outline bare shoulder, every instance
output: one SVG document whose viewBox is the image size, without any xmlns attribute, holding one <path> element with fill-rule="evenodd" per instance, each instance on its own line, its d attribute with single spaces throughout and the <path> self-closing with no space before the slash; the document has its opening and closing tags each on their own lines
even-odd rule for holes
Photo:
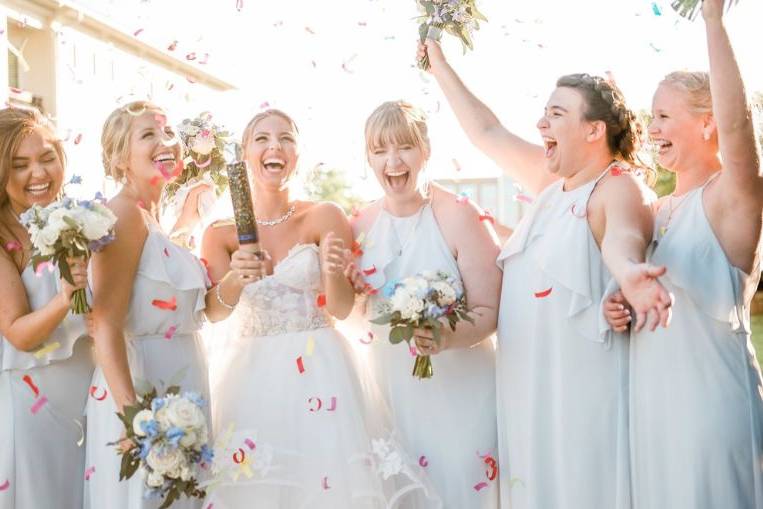
<svg viewBox="0 0 763 509">
<path fill-rule="evenodd" d="M 431 184 L 432 200 L 432 206 L 436 216 L 440 216 L 447 219 L 449 223 L 460 227 L 464 225 L 475 224 L 474 221 L 478 221 L 480 217 L 484 212 L 476 203 L 468 199 L 463 199 L 451 191 L 437 184 Z"/>
<path fill-rule="evenodd" d="M 298 213 L 306 214 L 307 219 L 313 224 L 317 222 L 321 223 L 328 222 L 334 223 L 338 221 L 343 222 L 349 221 L 344 211 L 337 203 L 328 201 L 313 202 L 301 201 L 296 203 L 297 207 Z"/>
<path fill-rule="evenodd" d="M 624 172 L 615 174 L 611 173 L 602 178 L 592 196 L 597 201 L 604 203 L 614 202 L 626 200 L 630 203 L 637 201 L 645 205 L 650 205 L 656 200 L 656 196 L 654 192 L 646 183 L 642 177 L 633 172 Z"/>
<path fill-rule="evenodd" d="M 204 230 L 203 237 L 204 239 L 208 239 L 215 242 L 228 243 L 237 237 L 237 233 L 235 221 L 231 219 L 222 219 L 224 220 L 219 220 L 212 223 Z"/>
<path fill-rule="evenodd" d="M 381 208 L 382 200 L 375 200 L 357 211 L 357 212 L 350 217 L 350 222 L 354 232 L 368 231 L 377 218 Z"/>
</svg>

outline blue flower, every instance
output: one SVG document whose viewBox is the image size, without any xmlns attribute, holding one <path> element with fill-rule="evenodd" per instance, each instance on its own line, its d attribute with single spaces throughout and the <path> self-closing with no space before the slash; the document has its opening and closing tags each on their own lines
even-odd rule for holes
<svg viewBox="0 0 763 509">
<path fill-rule="evenodd" d="M 151 449 L 152 443 L 150 439 L 146 439 L 140 442 L 140 450 L 139 455 L 140 459 L 145 460 L 149 453 Z"/>
<path fill-rule="evenodd" d="M 433 304 L 428 307 L 427 312 L 427 316 L 435 318 L 439 318 L 445 314 L 445 309 L 441 307 L 437 306 Z"/>
<path fill-rule="evenodd" d="M 186 392 L 184 395 L 185 398 L 194 404 L 199 407 L 203 407 L 207 404 L 205 400 L 199 393 L 191 391 L 192 392 Z"/>
<path fill-rule="evenodd" d="M 146 433 L 149 438 L 153 438 L 158 435 L 159 431 L 159 426 L 157 421 L 152 419 L 153 420 L 144 421 L 140 423 L 141 429 Z"/>
<path fill-rule="evenodd" d="M 390 298 L 393 296 L 396 289 L 398 285 L 397 281 L 392 280 L 388 282 L 384 285 L 382 289 L 382 293 L 386 298 Z"/>
<path fill-rule="evenodd" d="M 178 427 L 173 426 L 167 430 L 166 434 L 166 438 L 169 444 L 173 447 L 177 447 L 181 438 L 186 434 L 184 430 Z"/>
<path fill-rule="evenodd" d="M 103 202 L 107 201 L 105 199 L 105 198 L 101 192 L 97 192 L 94 197 L 94 201 L 95 200 Z"/>
<path fill-rule="evenodd" d="M 69 207 L 70 209 L 73 204 L 74 203 L 72 199 L 68 197 L 64 197 L 62 201 L 63 206 L 68 209 Z"/>
<path fill-rule="evenodd" d="M 81 184 L 82 182 L 82 177 L 78 175 L 73 175 L 70 180 L 69 183 L 72 184 Z"/>
<path fill-rule="evenodd" d="M 202 461 L 206 463 L 211 464 L 213 460 L 214 456 L 214 450 L 207 445 L 205 443 L 202 447 L 200 452 L 201 454 Z"/>
<path fill-rule="evenodd" d="M 156 413 L 157 411 L 165 406 L 166 402 L 164 398 L 157 398 L 159 397 L 152 399 L 151 405 L 151 409 L 153 413 Z"/>
<path fill-rule="evenodd" d="M 115 234 L 112 232 L 107 235 L 99 239 L 91 241 L 88 246 L 91 251 L 95 252 L 99 252 L 105 248 L 109 244 L 115 240 Z"/>
</svg>

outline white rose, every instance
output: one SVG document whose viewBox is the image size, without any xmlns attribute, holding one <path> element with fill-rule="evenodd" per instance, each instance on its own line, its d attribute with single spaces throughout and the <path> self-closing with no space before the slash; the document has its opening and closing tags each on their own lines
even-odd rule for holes
<svg viewBox="0 0 763 509">
<path fill-rule="evenodd" d="M 189 428 L 194 429 L 206 424 L 205 416 L 200 408 L 190 401 L 184 398 L 178 398 L 169 402 L 167 409 L 167 417 L 172 425 L 185 429 Z"/>
<path fill-rule="evenodd" d="M 169 429 L 172 425 L 171 421 L 169 420 L 167 406 L 165 406 L 158 410 L 155 417 L 158 423 L 159 423 L 159 427 L 161 431 L 165 431 Z"/>
<path fill-rule="evenodd" d="M 142 410 L 136 414 L 133 420 L 132 424 L 134 433 L 139 436 L 145 436 L 146 432 L 142 428 L 141 424 L 144 422 L 147 422 L 155 418 L 153 414 L 150 410 Z"/>
<path fill-rule="evenodd" d="M 185 466 L 181 468 L 180 474 L 180 478 L 182 481 L 186 481 L 190 480 L 192 476 L 192 472 L 191 471 L 188 467 Z"/>
<path fill-rule="evenodd" d="M 42 251 L 45 249 L 51 251 L 53 246 L 58 239 L 60 234 L 60 230 L 55 227 L 47 226 L 38 232 L 36 241 L 35 246 Z M 45 254 L 52 254 L 50 253 L 42 253 Z"/>
<path fill-rule="evenodd" d="M 192 447 L 196 444 L 197 436 L 195 432 L 191 430 L 187 430 L 184 435 L 180 440 L 180 446 L 187 449 Z"/>
<path fill-rule="evenodd" d="M 209 155 L 215 147 L 215 139 L 211 132 L 200 132 L 194 136 L 190 144 L 191 150 L 201 155 Z"/>
<path fill-rule="evenodd" d="M 185 461 L 183 453 L 180 449 L 165 449 L 159 452 L 161 448 L 153 447 L 146 458 L 146 462 L 153 472 L 158 474 L 170 476 L 170 473 L 178 473 Z"/>
<path fill-rule="evenodd" d="M 437 282 L 432 285 L 433 289 L 437 291 L 440 294 L 439 303 L 442 306 L 446 306 L 451 304 L 455 302 L 456 298 L 456 293 L 454 289 L 449 284 L 442 282 Z"/>
<path fill-rule="evenodd" d="M 89 240 L 96 240 L 100 239 L 108 234 L 112 224 L 109 219 L 99 214 L 89 214 L 83 224 L 83 235 Z"/>
<path fill-rule="evenodd" d="M 162 475 L 155 472 L 151 472 L 146 479 L 146 484 L 150 487 L 157 488 L 162 486 L 164 482 L 164 478 Z"/>
<path fill-rule="evenodd" d="M 403 289 L 398 289 L 393 296 L 391 300 L 392 308 L 401 312 L 407 308 L 412 297 L 408 292 Z"/>
</svg>

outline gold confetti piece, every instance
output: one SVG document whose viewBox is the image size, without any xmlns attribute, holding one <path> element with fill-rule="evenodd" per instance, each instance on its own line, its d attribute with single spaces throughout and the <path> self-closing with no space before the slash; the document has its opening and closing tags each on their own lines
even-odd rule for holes
<svg viewBox="0 0 763 509">
<path fill-rule="evenodd" d="M 39 359 L 52 352 L 60 348 L 61 346 L 60 342 L 54 342 L 42 348 L 34 353 L 34 356 Z"/>
<path fill-rule="evenodd" d="M 311 357 L 314 351 L 315 342 L 312 336 L 311 336 L 307 338 L 306 351 L 306 355 Z"/>
</svg>

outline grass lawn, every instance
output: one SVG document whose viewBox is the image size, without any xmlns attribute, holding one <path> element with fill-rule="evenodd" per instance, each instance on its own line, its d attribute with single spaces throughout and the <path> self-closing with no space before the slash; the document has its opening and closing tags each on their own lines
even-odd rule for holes
<svg viewBox="0 0 763 509">
<path fill-rule="evenodd" d="M 763 357 L 763 315 L 754 315 L 751 317 L 752 327 L 752 340 L 754 344 L 757 356 L 759 360 Z"/>
</svg>

